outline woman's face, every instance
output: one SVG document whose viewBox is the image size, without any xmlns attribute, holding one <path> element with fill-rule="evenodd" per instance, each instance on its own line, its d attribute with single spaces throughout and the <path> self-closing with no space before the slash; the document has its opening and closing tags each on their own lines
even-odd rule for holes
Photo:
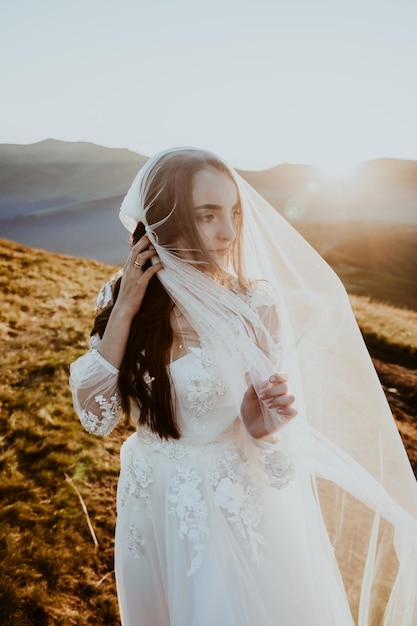
<svg viewBox="0 0 417 626">
<path fill-rule="evenodd" d="M 236 237 L 237 227 L 240 217 L 241 210 L 239 198 L 236 186 L 231 178 L 226 174 L 217 170 L 210 165 L 196 174 L 193 182 L 192 201 L 194 218 L 200 235 L 212 259 L 222 268 L 226 265 L 230 249 Z"/>
</svg>

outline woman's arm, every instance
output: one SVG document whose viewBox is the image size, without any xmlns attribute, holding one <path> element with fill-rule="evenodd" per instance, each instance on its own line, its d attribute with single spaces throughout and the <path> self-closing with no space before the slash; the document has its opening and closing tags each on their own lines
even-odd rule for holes
<svg viewBox="0 0 417 626">
<path fill-rule="evenodd" d="M 155 263 L 143 272 L 141 267 L 134 266 L 135 262 L 142 266 L 150 259 L 156 256 L 155 251 L 149 247 L 149 239 L 144 235 L 132 249 L 124 268 L 118 297 L 114 305 L 102 338 L 95 334 L 90 340 L 90 350 L 71 365 L 70 386 L 72 391 L 74 408 L 84 428 L 89 432 L 99 435 L 108 435 L 119 421 L 121 404 L 118 386 L 118 372 L 124 356 L 133 318 L 139 310 L 150 279 L 162 267 L 160 263 Z"/>
</svg>

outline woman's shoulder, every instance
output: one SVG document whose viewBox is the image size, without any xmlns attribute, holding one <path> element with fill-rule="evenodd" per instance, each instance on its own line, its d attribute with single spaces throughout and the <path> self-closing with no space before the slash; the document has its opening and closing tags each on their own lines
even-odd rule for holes
<svg viewBox="0 0 417 626">
<path fill-rule="evenodd" d="M 258 309 L 261 307 L 274 307 L 277 305 L 278 299 L 276 291 L 269 281 L 262 279 L 250 280 L 246 286 L 240 286 L 236 278 L 231 278 L 231 290 L 253 308 Z"/>
<path fill-rule="evenodd" d="M 277 293 L 272 285 L 266 280 L 251 280 L 247 286 L 241 288 L 236 282 L 235 287 L 237 296 L 241 298 L 250 309 L 256 314 L 263 324 L 268 330 L 274 342 L 278 343 L 280 339 L 280 318 Z"/>
<path fill-rule="evenodd" d="M 104 283 L 99 292 L 95 303 L 97 315 L 100 313 L 112 304 L 114 300 L 114 288 L 116 283 L 122 274 L 122 270 L 118 270 L 109 280 Z"/>
</svg>

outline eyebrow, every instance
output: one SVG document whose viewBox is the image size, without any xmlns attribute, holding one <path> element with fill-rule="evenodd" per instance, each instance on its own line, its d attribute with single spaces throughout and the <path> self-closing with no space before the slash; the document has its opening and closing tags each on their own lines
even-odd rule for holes
<svg viewBox="0 0 417 626">
<path fill-rule="evenodd" d="M 194 210 L 203 210 L 203 209 L 216 211 L 220 211 L 222 210 L 220 206 L 215 204 L 203 204 L 205 205 L 200 205 L 194 208 Z"/>
<path fill-rule="evenodd" d="M 196 207 L 194 207 L 194 210 L 209 209 L 207 210 L 221 211 L 223 207 L 219 205 L 207 203 L 207 204 L 200 205 Z M 234 209 L 240 207 L 240 202 L 238 202 L 231 208 Z"/>
</svg>

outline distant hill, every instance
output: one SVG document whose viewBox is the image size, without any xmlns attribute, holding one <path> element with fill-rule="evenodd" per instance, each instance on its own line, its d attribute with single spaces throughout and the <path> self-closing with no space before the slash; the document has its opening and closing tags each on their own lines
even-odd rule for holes
<svg viewBox="0 0 417 626">
<path fill-rule="evenodd" d="M 146 157 L 125 149 L 112 149 L 85 142 L 66 142 L 52 139 L 29 145 L 16 145 L 10 144 L 0 145 L 0 219 L 10 218 L 42 212 L 46 210 L 64 210 L 84 207 L 91 202 L 99 202 L 108 203 L 110 198 L 116 207 L 119 197 L 126 192 L 138 170 L 147 161 Z"/>
<path fill-rule="evenodd" d="M 417 262 L 417 162 L 388 159 L 379 159 L 359 164 L 353 177 L 334 181 L 326 180 L 315 167 L 308 165 L 283 164 L 260 172 L 239 171 L 241 175 L 284 215 L 335 269 L 352 293 L 366 295 L 391 304 L 417 309 L 417 283 L 415 277 Z M 108 148 L 85 142 L 65 142 L 51 139 L 28 145 L 0 145 L 0 236 L 34 247 L 115 264 L 122 264 L 129 251 L 128 234 L 118 221 L 118 208 L 137 171 L 146 162 L 147 157 L 125 149 Z"/>
<path fill-rule="evenodd" d="M 325 221 L 372 220 L 417 224 L 417 162 L 392 159 L 378 159 L 358 164 L 352 175 L 336 179 L 326 178 L 317 167 L 309 165 L 283 164 L 261 172 L 240 172 L 245 179 L 278 210 L 292 222 L 305 221 Z"/>
<path fill-rule="evenodd" d="M 32 145 L 0 145 L 0 235 L 17 242 L 56 252 L 62 252 L 119 264 L 128 252 L 128 237 L 118 220 L 118 208 L 125 193 L 140 168 L 148 158 L 125 149 L 111 149 L 85 142 L 68 142 L 53 140 L 46 140 Z"/>
</svg>

